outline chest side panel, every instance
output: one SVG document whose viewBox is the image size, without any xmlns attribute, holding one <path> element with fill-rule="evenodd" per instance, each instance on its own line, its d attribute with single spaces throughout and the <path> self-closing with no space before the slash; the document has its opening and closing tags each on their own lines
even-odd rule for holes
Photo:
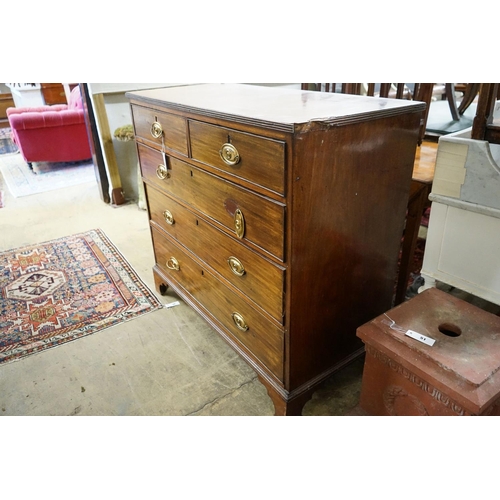
<svg viewBox="0 0 500 500">
<path fill-rule="evenodd" d="M 291 252 L 289 270 L 292 289 L 290 298 L 291 324 L 291 386 L 298 386 L 319 371 L 328 369 L 362 347 L 356 336 L 357 327 L 391 308 L 397 269 L 397 262 L 404 224 L 420 119 L 418 115 L 411 114 L 340 127 L 320 130 L 296 136 L 292 179 Z"/>
</svg>

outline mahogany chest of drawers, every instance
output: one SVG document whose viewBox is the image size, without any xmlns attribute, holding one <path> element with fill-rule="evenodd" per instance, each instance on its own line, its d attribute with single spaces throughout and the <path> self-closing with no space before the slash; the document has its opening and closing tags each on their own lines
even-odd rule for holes
<svg viewBox="0 0 500 500">
<path fill-rule="evenodd" d="M 391 308 L 400 245 L 421 116 L 425 104 L 408 101 L 232 84 L 204 84 L 127 93 L 131 104 L 138 154 L 146 192 L 156 264 L 153 270 L 158 291 L 164 293 L 168 286 L 200 313 L 255 370 L 274 403 L 277 416 L 298 414 L 318 384 L 363 352 L 363 344 L 356 336 L 356 328 Z"/>
</svg>

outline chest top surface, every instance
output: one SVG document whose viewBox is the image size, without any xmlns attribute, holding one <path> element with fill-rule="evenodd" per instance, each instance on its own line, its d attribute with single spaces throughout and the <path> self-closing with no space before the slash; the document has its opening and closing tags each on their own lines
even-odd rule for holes
<svg viewBox="0 0 500 500">
<path fill-rule="evenodd" d="M 127 93 L 127 97 L 133 102 L 153 106 L 164 106 L 181 111 L 198 114 L 215 118 L 235 120 L 252 125 L 257 125 L 292 132 L 306 124 L 338 125 L 414 112 L 422 112 L 425 108 L 425 103 L 403 100 L 297 90 L 293 89 L 242 84 L 200 84 L 147 90 Z"/>
</svg>

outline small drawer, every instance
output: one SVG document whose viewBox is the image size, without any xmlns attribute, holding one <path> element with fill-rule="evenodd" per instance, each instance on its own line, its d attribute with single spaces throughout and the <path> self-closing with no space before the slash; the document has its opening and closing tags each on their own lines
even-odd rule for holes
<svg viewBox="0 0 500 500">
<path fill-rule="evenodd" d="M 208 271 L 195 262 L 184 250 L 168 237 L 153 229 L 152 233 L 156 262 L 162 273 L 170 280 L 179 285 L 203 306 L 238 342 L 242 344 L 279 379 L 283 381 L 284 332 L 261 314 L 248 303 L 233 292 Z"/>
<path fill-rule="evenodd" d="M 224 233 L 172 199 L 151 187 L 146 186 L 151 220 L 159 226 L 242 292 L 259 307 L 263 309 L 283 325 L 284 316 L 283 305 L 285 270 L 281 267 L 277 266 Z"/>
<path fill-rule="evenodd" d="M 157 150 L 137 142 L 137 149 L 142 177 L 149 183 L 156 185 L 158 188 L 162 189 L 167 185 L 166 183 L 169 179 L 171 174 L 168 170 L 168 161 L 165 162 L 166 157 L 161 152 Z"/>
<path fill-rule="evenodd" d="M 163 164 L 162 154 L 139 143 L 138 148 L 142 174 L 147 182 L 159 187 L 161 191 L 180 200 L 226 228 L 237 240 L 250 242 L 284 262 L 284 239 L 285 205 L 256 194 L 233 183 L 194 167 L 173 157 L 167 157 L 166 169 L 159 170 L 159 166 Z"/>
<path fill-rule="evenodd" d="M 166 151 L 172 150 L 187 156 L 188 154 L 186 124 L 186 119 L 181 117 L 156 110 L 135 105 L 132 105 L 132 111 L 136 137 L 155 145 L 161 150 L 163 144 Z"/>
<path fill-rule="evenodd" d="M 210 165 L 273 191 L 281 195 L 285 195 L 285 142 L 274 140 L 196 121 L 190 120 L 189 125 L 192 158 L 206 164 Z"/>
</svg>

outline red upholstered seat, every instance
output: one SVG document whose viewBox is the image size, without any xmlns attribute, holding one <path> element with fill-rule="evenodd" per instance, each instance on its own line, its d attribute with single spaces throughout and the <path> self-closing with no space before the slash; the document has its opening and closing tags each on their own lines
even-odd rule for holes
<svg viewBox="0 0 500 500">
<path fill-rule="evenodd" d="M 23 157 L 28 164 L 35 162 L 65 162 L 86 160 L 92 158 L 89 141 L 84 115 L 82 100 L 79 88 L 75 87 L 71 92 L 68 105 L 60 105 L 18 108 L 7 108 L 7 114 L 12 132 L 12 139 L 18 147 Z"/>
</svg>

